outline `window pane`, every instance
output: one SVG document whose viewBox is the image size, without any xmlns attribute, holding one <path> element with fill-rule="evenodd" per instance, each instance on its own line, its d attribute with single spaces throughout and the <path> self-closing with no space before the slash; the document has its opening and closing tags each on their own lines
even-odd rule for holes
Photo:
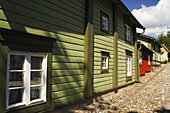
<svg viewBox="0 0 170 113">
<path fill-rule="evenodd" d="M 102 67 L 106 67 L 106 63 L 102 63 Z"/>
<path fill-rule="evenodd" d="M 104 23 L 104 18 L 102 18 L 102 23 Z"/>
<path fill-rule="evenodd" d="M 128 41 L 130 41 L 130 35 L 128 33 L 127 36 Z"/>
<path fill-rule="evenodd" d="M 106 62 L 106 58 L 102 58 L 102 62 L 105 63 Z"/>
<path fill-rule="evenodd" d="M 34 85 L 41 84 L 41 82 L 42 72 L 40 71 L 32 71 L 31 74 L 31 85 Z"/>
<path fill-rule="evenodd" d="M 102 29 L 107 30 L 108 30 L 108 19 L 104 17 L 102 17 Z"/>
<path fill-rule="evenodd" d="M 131 57 L 129 60 L 129 76 L 131 76 L 132 70 L 131 61 Z"/>
<path fill-rule="evenodd" d="M 129 76 L 129 58 L 127 56 L 127 76 Z"/>
<path fill-rule="evenodd" d="M 17 55 L 11 55 L 10 58 L 10 70 L 23 70 L 25 58 L 25 56 Z"/>
<path fill-rule="evenodd" d="M 125 29 L 127 33 L 127 26 L 125 24 Z"/>
<path fill-rule="evenodd" d="M 16 87 L 23 86 L 24 85 L 23 80 L 24 75 L 23 72 L 10 72 L 9 79 L 9 87 Z"/>
<path fill-rule="evenodd" d="M 128 33 L 126 31 L 126 39 L 129 40 Z"/>
<path fill-rule="evenodd" d="M 31 59 L 31 69 L 42 69 L 42 63 L 43 57 L 38 57 L 32 56 Z"/>
<path fill-rule="evenodd" d="M 31 101 L 36 99 L 40 99 L 41 97 L 41 87 L 32 87 L 31 90 L 30 94 L 31 96 Z"/>
<path fill-rule="evenodd" d="M 103 23 L 102 28 L 103 30 L 105 27 Z"/>
<path fill-rule="evenodd" d="M 107 22 L 105 18 L 104 22 L 105 26 Z"/>
<path fill-rule="evenodd" d="M 23 91 L 25 90 L 21 89 L 17 89 L 13 90 L 9 90 L 9 105 L 16 104 L 17 103 L 21 103 L 23 99 L 22 100 L 23 96 Z"/>
<path fill-rule="evenodd" d="M 130 32 L 130 28 L 128 26 L 128 32 Z"/>
<path fill-rule="evenodd" d="M 150 67 L 150 55 L 148 55 L 148 64 Z"/>
</svg>

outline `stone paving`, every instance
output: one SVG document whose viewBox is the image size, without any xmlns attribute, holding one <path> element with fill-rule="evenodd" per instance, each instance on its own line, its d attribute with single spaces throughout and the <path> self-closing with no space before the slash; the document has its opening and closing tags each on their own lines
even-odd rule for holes
<svg viewBox="0 0 170 113">
<path fill-rule="evenodd" d="M 137 83 L 126 87 L 119 90 L 118 93 L 111 92 L 111 93 L 104 95 L 95 98 L 92 104 L 86 105 L 83 106 L 72 110 L 69 112 L 80 113 L 127 113 L 125 112 L 132 113 L 154 113 L 152 112 L 159 113 L 170 113 L 169 108 L 168 108 L 170 104 L 170 94 L 169 96 L 170 90 L 170 64 L 166 65 L 162 65 L 162 70 L 164 66 L 166 66 L 164 70 L 163 71 L 159 68 L 152 72 L 140 78 L 141 79 L 141 83 Z"/>
<path fill-rule="evenodd" d="M 162 76 L 163 80 L 165 84 L 162 86 L 164 86 L 163 89 L 164 94 L 165 94 L 163 98 L 163 103 L 165 108 L 170 110 L 170 64 L 168 64 L 165 68 L 163 72 L 161 73 L 163 73 Z"/>
<path fill-rule="evenodd" d="M 60 110 L 56 110 L 51 113 L 170 113 L 170 64 L 166 65 L 163 64 L 161 68 L 157 68 L 152 72 L 148 73 L 144 76 L 140 77 L 141 83 L 136 83 L 132 85 L 127 86 L 123 88 L 119 89 L 117 93 L 113 92 L 112 92 L 93 98 L 93 102 L 91 104 L 86 102 L 80 105 L 78 104 L 71 106 L 68 108 Z"/>
</svg>

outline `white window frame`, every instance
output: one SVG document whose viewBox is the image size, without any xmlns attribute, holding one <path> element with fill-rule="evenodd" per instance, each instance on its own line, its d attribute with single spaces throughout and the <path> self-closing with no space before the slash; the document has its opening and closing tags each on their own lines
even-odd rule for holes
<svg viewBox="0 0 170 113">
<path fill-rule="evenodd" d="M 108 32 L 108 18 L 104 16 L 102 16 L 102 31 L 103 30 Z M 103 22 L 104 20 L 106 23 Z"/>
<path fill-rule="evenodd" d="M 28 53 L 11 52 L 8 52 L 7 70 L 7 75 L 6 92 L 6 109 L 8 109 L 21 106 L 26 105 L 32 104 L 36 102 L 40 102 L 44 101 L 45 103 L 46 99 L 46 90 L 47 74 L 47 55 L 45 54 Z M 41 69 L 42 73 L 42 84 L 38 85 L 36 85 L 37 86 L 41 86 L 42 88 L 41 92 L 41 96 L 40 99 L 36 99 L 31 101 L 30 98 L 30 89 L 31 87 L 35 87 L 36 86 L 35 85 L 31 85 L 30 83 L 30 79 L 31 75 L 30 77 L 31 67 L 31 56 L 36 56 L 43 57 L 42 66 L 42 71 Z M 9 105 L 9 90 L 13 89 L 17 89 L 17 87 L 11 88 L 9 88 L 9 73 L 13 71 L 17 72 L 21 72 L 23 71 L 24 73 L 25 71 L 23 80 L 24 86 L 20 88 L 24 88 L 23 95 L 23 101 L 21 103 L 17 103 L 15 104 Z M 23 55 L 25 56 L 24 69 L 25 70 L 10 70 L 10 55 Z M 33 70 L 36 71 L 40 71 L 38 70 Z"/>
<path fill-rule="evenodd" d="M 148 66 L 150 66 L 150 55 L 148 55 Z"/>
<path fill-rule="evenodd" d="M 139 51 L 139 64 L 142 65 L 142 51 Z"/>
<path fill-rule="evenodd" d="M 168 51 L 167 54 L 167 59 L 166 59 L 168 62 Z"/>
<path fill-rule="evenodd" d="M 106 56 L 102 55 L 102 59 L 104 58 L 106 58 L 106 62 L 103 62 L 103 60 L 102 61 L 102 69 L 108 69 L 108 62 L 109 64 L 108 60 L 108 56 Z M 106 67 L 103 67 L 103 63 L 106 63 Z"/>
<path fill-rule="evenodd" d="M 127 41 L 131 41 L 130 34 L 130 27 L 126 24 L 125 23 L 126 28 L 125 26 L 126 34 L 126 39 Z"/>
<path fill-rule="evenodd" d="M 158 58 L 158 61 L 160 61 L 160 54 L 157 54 Z"/>
<path fill-rule="evenodd" d="M 163 55 L 164 59 L 166 58 L 166 53 L 165 51 Z"/>
<path fill-rule="evenodd" d="M 132 57 L 127 57 L 127 77 L 133 76 L 132 75 Z"/>
</svg>

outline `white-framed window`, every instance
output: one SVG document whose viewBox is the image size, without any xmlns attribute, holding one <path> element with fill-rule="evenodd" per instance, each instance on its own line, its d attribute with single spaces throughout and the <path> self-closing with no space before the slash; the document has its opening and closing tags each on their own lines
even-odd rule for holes
<svg viewBox="0 0 170 113">
<path fill-rule="evenodd" d="M 150 55 L 148 55 L 148 66 L 150 66 Z"/>
<path fill-rule="evenodd" d="M 108 56 L 102 56 L 102 69 L 108 69 Z"/>
<path fill-rule="evenodd" d="M 167 53 L 167 62 L 168 60 L 168 51 Z"/>
<path fill-rule="evenodd" d="M 131 41 L 130 36 L 130 28 L 126 23 L 125 25 L 125 29 L 126 37 L 125 37 L 127 41 Z"/>
<path fill-rule="evenodd" d="M 132 58 L 131 57 L 127 57 L 127 76 L 132 76 Z"/>
<path fill-rule="evenodd" d="M 163 55 L 163 56 L 165 60 L 166 54 L 166 53 L 165 51 Z"/>
<path fill-rule="evenodd" d="M 155 54 L 153 52 L 153 60 L 155 60 Z"/>
<path fill-rule="evenodd" d="M 109 71 L 109 52 L 106 52 L 102 51 L 101 54 L 101 73 L 108 73 Z"/>
<path fill-rule="evenodd" d="M 108 18 L 104 16 L 102 16 L 102 30 L 107 31 L 108 31 Z"/>
<path fill-rule="evenodd" d="M 101 31 L 107 33 L 109 33 L 109 16 L 105 13 L 101 11 L 101 15 L 100 19 L 101 17 L 100 21 Z"/>
<path fill-rule="evenodd" d="M 8 53 L 7 70 L 7 79 L 6 98 L 6 109 L 7 109 L 19 106 L 32 104 L 33 103 L 42 101 L 46 101 L 46 86 L 47 66 L 47 55 L 43 54 L 24 53 L 10 52 Z"/>
<path fill-rule="evenodd" d="M 142 53 L 143 52 L 139 51 L 139 64 L 142 65 Z"/>
<path fill-rule="evenodd" d="M 160 61 L 160 54 L 157 54 L 158 58 L 158 61 Z"/>
</svg>

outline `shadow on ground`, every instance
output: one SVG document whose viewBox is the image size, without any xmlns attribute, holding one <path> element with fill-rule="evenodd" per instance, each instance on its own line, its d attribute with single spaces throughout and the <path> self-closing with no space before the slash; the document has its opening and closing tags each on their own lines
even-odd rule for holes
<svg viewBox="0 0 170 113">
<path fill-rule="evenodd" d="M 163 108 L 160 110 L 156 110 L 153 112 L 160 113 L 170 113 L 170 110 Z"/>
</svg>

